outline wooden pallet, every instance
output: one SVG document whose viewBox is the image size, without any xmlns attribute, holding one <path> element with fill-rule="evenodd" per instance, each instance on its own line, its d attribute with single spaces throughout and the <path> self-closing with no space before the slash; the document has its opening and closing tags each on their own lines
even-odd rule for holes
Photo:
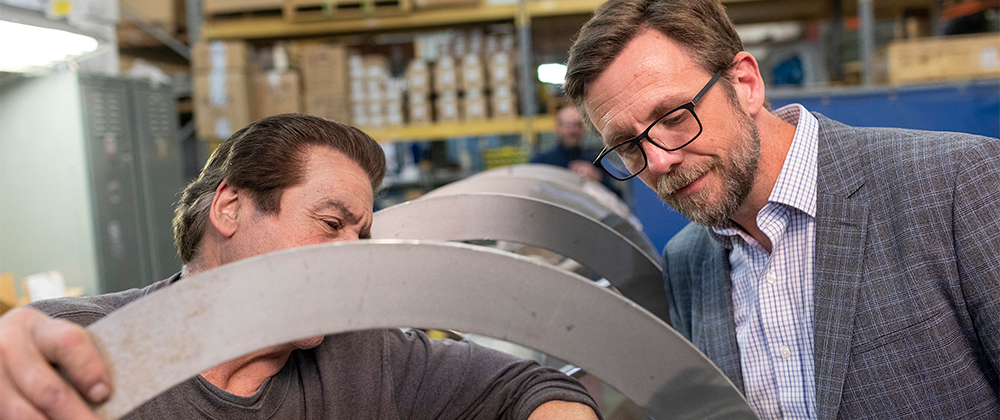
<svg viewBox="0 0 1000 420">
<path fill-rule="evenodd" d="M 409 14 L 412 9 L 411 0 L 285 0 L 284 13 L 286 20 L 293 22 L 302 22 L 368 18 L 375 17 L 396 16 Z"/>
</svg>

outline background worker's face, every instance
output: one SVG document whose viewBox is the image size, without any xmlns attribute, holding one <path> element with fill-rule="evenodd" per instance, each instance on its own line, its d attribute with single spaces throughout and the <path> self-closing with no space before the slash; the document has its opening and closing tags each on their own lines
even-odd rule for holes
<svg viewBox="0 0 1000 420">
<path fill-rule="evenodd" d="M 555 132 L 560 144 L 568 148 L 576 148 L 580 147 L 584 133 L 583 121 L 578 111 L 573 107 L 563 107 L 557 114 L 554 133 Z"/>
</svg>

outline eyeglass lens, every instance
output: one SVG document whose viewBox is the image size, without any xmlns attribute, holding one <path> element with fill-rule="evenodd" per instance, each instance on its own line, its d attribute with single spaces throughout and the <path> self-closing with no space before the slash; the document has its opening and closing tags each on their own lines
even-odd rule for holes
<svg viewBox="0 0 1000 420">
<path fill-rule="evenodd" d="M 653 142 L 662 149 L 673 150 L 683 147 L 700 133 L 701 127 L 697 119 L 688 108 L 679 108 L 656 121 L 639 141 L 632 140 L 624 142 L 616 146 L 603 158 L 601 162 L 605 169 L 615 178 L 627 178 L 644 169 L 646 165 L 646 156 L 641 144 L 644 140 Z"/>
</svg>

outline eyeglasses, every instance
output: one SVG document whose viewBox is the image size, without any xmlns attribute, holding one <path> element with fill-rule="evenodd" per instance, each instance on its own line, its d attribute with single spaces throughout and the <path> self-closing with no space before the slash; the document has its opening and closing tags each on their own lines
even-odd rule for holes
<svg viewBox="0 0 1000 420">
<path fill-rule="evenodd" d="M 594 163 L 615 179 L 624 181 L 633 178 L 648 167 L 648 160 L 641 143 L 644 140 L 667 152 L 679 150 L 692 142 L 702 133 L 703 127 L 694 110 L 696 104 L 718 80 L 724 71 L 720 69 L 692 100 L 664 114 L 658 118 L 640 135 L 603 150 Z M 657 129 L 655 138 L 649 135 L 655 127 Z"/>
</svg>

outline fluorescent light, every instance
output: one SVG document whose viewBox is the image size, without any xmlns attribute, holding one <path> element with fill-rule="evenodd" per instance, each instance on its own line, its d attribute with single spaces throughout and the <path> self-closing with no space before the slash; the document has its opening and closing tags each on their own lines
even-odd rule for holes
<svg viewBox="0 0 1000 420">
<path fill-rule="evenodd" d="M 0 39 L 4 40 L 0 45 L 0 71 L 15 72 L 29 72 L 91 52 L 98 48 L 98 41 L 90 37 L 61 30 L 52 29 L 4 21 L 0 21 Z"/>
<path fill-rule="evenodd" d="M 541 64 L 537 69 L 538 77 L 539 81 L 546 83 L 561 85 L 565 82 L 566 66 L 562 64 L 555 63 Z"/>
</svg>

